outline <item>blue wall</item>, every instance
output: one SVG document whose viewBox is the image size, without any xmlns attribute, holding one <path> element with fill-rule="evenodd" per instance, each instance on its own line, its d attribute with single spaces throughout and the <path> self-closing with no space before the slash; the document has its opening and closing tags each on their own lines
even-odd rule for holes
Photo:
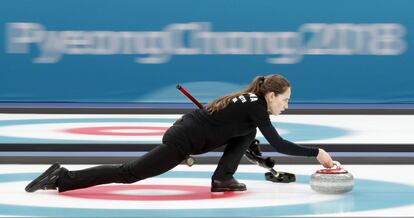
<svg viewBox="0 0 414 218">
<path fill-rule="evenodd" d="M 122 1 L 83 0 L 61 1 L 45 0 L 41 1 L 15 0 L 0 3 L 0 102 L 113 102 L 120 103 L 143 102 L 188 102 L 174 87 L 179 82 L 203 102 L 207 102 L 223 94 L 243 88 L 256 74 L 281 73 L 292 82 L 292 103 L 414 103 L 414 55 L 412 50 L 414 39 L 410 31 L 414 30 L 413 1 L 367 0 L 332 1 L 328 0 L 300 1 L 254 0 L 220 0 L 198 1 L 191 0 L 147 1 L 126 0 Z"/>
</svg>

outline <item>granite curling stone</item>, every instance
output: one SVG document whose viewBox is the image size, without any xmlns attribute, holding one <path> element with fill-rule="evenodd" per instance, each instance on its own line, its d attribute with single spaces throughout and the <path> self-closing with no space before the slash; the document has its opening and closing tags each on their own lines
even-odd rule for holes
<svg viewBox="0 0 414 218">
<path fill-rule="evenodd" d="M 353 189 L 354 183 L 353 175 L 346 170 L 342 168 L 340 163 L 334 160 L 334 167 L 329 169 L 322 169 L 317 171 L 311 175 L 310 181 L 310 185 L 313 190 L 317 192 L 328 194 L 339 194 L 348 192 Z"/>
</svg>

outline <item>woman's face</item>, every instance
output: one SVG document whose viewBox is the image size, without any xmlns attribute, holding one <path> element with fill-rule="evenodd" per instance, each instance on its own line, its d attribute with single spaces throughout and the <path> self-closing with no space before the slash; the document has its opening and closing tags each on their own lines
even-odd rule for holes
<svg viewBox="0 0 414 218">
<path fill-rule="evenodd" d="M 273 115 L 277 115 L 281 114 L 284 110 L 288 108 L 288 103 L 290 99 L 291 91 L 290 87 L 288 87 L 285 92 L 280 94 L 276 96 L 274 92 L 270 92 L 265 95 L 265 98 L 267 102 L 268 108 L 269 113 Z"/>
</svg>

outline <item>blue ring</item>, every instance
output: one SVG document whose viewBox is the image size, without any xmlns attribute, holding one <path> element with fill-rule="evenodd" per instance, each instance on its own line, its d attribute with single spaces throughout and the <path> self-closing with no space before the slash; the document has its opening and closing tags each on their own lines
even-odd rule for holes
<svg viewBox="0 0 414 218">
<path fill-rule="evenodd" d="M 20 216 L 54 216 L 61 217 L 65 216 L 76 217 L 85 217 L 98 216 L 109 217 L 113 216 L 118 217 L 149 217 L 149 215 L 156 217 L 161 217 L 165 216 L 172 217 L 242 217 L 269 216 L 284 216 L 307 215 L 350 212 L 365 211 L 405 206 L 414 204 L 414 198 L 412 198 L 414 191 L 414 186 L 396 183 L 363 179 L 355 179 L 355 186 L 353 191 L 343 195 L 337 199 L 314 203 L 304 203 L 292 205 L 266 206 L 262 207 L 194 209 L 168 209 L 164 210 L 150 209 L 96 209 L 74 208 L 47 207 L 35 206 L 23 206 L 8 204 L 0 204 L 1 215 Z M 210 178 L 212 172 L 202 172 L 170 171 L 156 178 Z M 7 182 L 30 181 L 40 174 L 37 173 L 16 173 L 12 174 L 0 174 L 0 182 Z M 259 173 L 237 173 L 237 178 L 247 180 L 258 180 L 263 181 L 263 174 Z M 300 184 L 309 184 L 309 176 L 299 175 L 297 178 Z"/>
</svg>

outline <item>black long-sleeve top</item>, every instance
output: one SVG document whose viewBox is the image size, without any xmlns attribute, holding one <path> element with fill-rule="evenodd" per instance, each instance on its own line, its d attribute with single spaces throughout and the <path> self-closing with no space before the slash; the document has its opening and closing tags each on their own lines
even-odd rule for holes
<svg viewBox="0 0 414 218">
<path fill-rule="evenodd" d="M 249 93 L 234 98 L 226 108 L 211 114 L 204 109 L 199 109 L 191 112 L 183 116 L 183 123 L 186 128 L 186 137 L 190 137 L 188 141 L 191 145 L 193 153 L 203 153 L 225 144 L 232 138 L 245 135 L 259 128 L 265 138 L 276 151 L 285 154 L 299 156 L 317 156 L 318 152 L 318 148 L 312 148 L 304 147 L 283 139 L 272 125 L 269 115 L 266 101 L 263 97 L 259 97 L 254 94 Z"/>
</svg>

